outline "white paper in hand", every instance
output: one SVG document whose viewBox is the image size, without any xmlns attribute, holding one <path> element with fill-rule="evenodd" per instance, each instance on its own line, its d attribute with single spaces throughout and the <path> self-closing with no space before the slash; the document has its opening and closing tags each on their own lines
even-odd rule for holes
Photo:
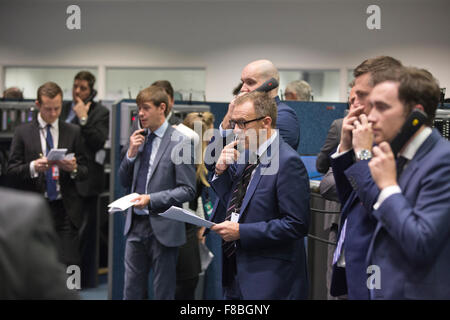
<svg viewBox="0 0 450 320">
<path fill-rule="evenodd" d="M 199 217 L 194 213 L 184 209 L 177 207 L 173 206 L 163 213 L 160 213 L 159 215 L 166 218 L 182 222 L 193 224 L 198 226 L 203 227 L 209 228 L 214 225 L 214 223 L 206 220 Z"/>
<path fill-rule="evenodd" d="M 60 149 L 54 149 L 54 148 L 50 150 L 46 157 L 47 157 L 47 160 L 53 161 L 64 160 L 67 150 L 66 148 Z"/>
<path fill-rule="evenodd" d="M 132 193 L 116 200 L 108 205 L 109 209 L 108 212 L 112 213 L 114 212 L 123 211 L 134 205 L 134 202 L 130 201 L 138 197 L 140 195 L 137 193 Z"/>
</svg>

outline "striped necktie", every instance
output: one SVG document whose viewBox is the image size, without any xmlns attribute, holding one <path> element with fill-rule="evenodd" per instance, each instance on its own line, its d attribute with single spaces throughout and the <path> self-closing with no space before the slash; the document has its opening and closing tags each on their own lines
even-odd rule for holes
<svg viewBox="0 0 450 320">
<path fill-rule="evenodd" d="M 225 220 L 230 221 L 233 213 L 239 213 L 248 186 L 251 179 L 252 172 L 257 166 L 259 161 L 254 164 L 247 164 L 242 175 L 240 179 L 236 184 L 232 192 L 231 199 L 227 210 L 227 214 Z M 234 254 L 236 249 L 236 244 L 234 240 L 229 242 L 223 242 L 223 251 L 226 257 L 229 258 Z"/>
</svg>

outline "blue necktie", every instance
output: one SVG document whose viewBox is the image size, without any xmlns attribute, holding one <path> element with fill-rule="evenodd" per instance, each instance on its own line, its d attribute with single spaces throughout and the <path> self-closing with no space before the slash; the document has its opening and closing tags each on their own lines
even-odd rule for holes
<svg viewBox="0 0 450 320">
<path fill-rule="evenodd" d="M 149 165 L 150 158 L 152 151 L 152 147 L 153 141 L 156 136 L 153 132 L 148 137 L 141 156 L 140 165 L 137 176 L 137 180 L 135 190 L 136 193 L 141 194 L 145 194 L 146 187 L 147 177 L 149 170 Z"/>
<path fill-rule="evenodd" d="M 48 199 L 51 201 L 56 200 L 58 194 L 57 193 L 56 182 L 53 178 L 52 176 L 53 172 L 52 168 L 50 166 L 50 169 L 46 171 L 46 186 Z M 54 147 L 52 135 L 50 130 L 51 126 L 50 124 L 47 124 L 47 137 L 46 135 L 47 150 L 46 155 L 48 154 L 50 150 Z"/>
</svg>

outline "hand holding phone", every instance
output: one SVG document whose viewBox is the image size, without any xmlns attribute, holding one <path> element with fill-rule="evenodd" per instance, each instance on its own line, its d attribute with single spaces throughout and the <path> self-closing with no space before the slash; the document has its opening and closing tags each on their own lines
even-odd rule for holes
<svg viewBox="0 0 450 320">
<path fill-rule="evenodd" d="M 421 127 L 427 119 L 427 114 L 419 109 L 414 109 L 408 117 L 405 122 L 397 136 L 391 141 L 390 145 L 393 153 L 396 158 L 398 153 L 410 139 Z"/>
</svg>

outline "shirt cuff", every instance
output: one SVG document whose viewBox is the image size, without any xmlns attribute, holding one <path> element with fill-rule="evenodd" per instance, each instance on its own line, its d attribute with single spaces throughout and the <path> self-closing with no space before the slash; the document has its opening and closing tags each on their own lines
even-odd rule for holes
<svg viewBox="0 0 450 320">
<path fill-rule="evenodd" d="M 38 176 L 38 174 L 35 169 L 35 161 L 32 161 L 30 164 L 30 174 L 31 178 L 37 178 Z"/>
<path fill-rule="evenodd" d="M 333 154 L 331 156 L 332 159 L 335 159 L 347 153 L 353 149 L 350 149 L 339 153 L 338 151 L 340 147 L 340 143 L 337 148 L 337 151 Z"/>
<path fill-rule="evenodd" d="M 220 134 L 222 137 L 226 137 L 234 132 L 233 131 L 232 129 L 223 129 L 222 124 L 219 125 L 219 130 Z"/>
<path fill-rule="evenodd" d="M 374 210 L 378 210 L 378 209 L 385 200 L 389 197 L 394 194 L 401 193 L 401 190 L 399 186 L 398 185 L 395 185 L 384 188 L 380 193 L 377 202 L 373 205 Z"/>
<path fill-rule="evenodd" d="M 128 151 L 127 149 L 126 155 L 126 159 L 130 162 L 134 162 L 137 156 L 130 158 L 128 155 Z"/>
</svg>

